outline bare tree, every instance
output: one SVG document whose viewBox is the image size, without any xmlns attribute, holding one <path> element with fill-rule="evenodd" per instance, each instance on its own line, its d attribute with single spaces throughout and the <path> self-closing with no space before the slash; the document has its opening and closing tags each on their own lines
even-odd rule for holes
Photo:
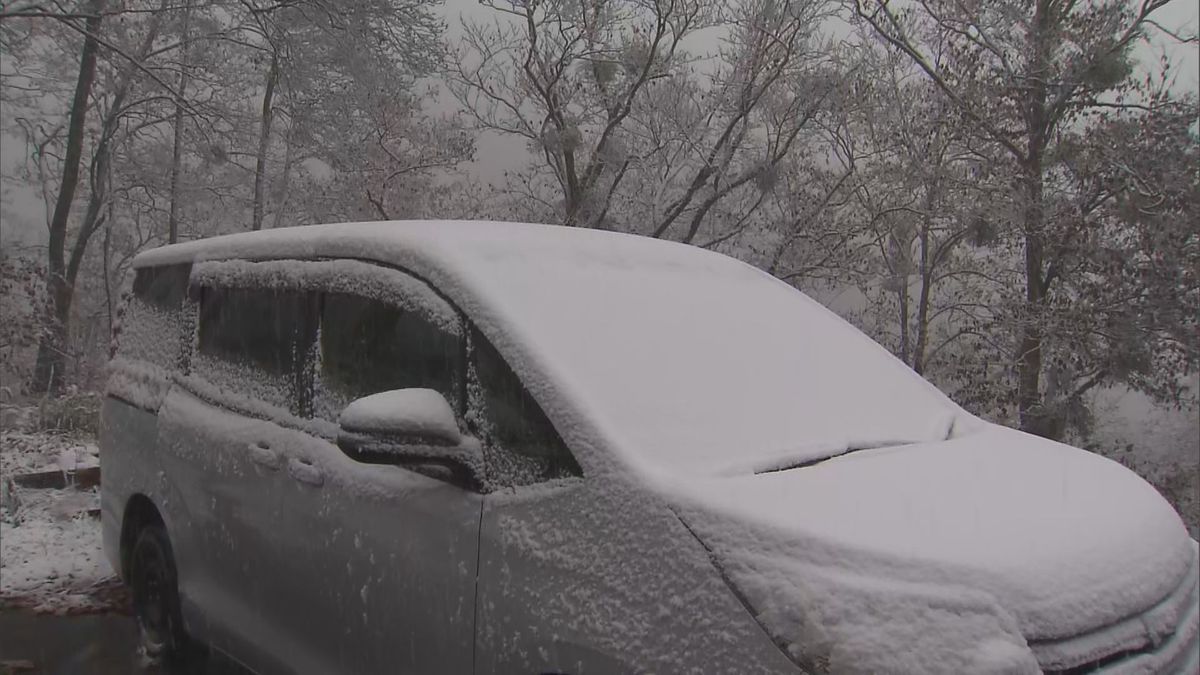
<svg viewBox="0 0 1200 675">
<path fill-rule="evenodd" d="M 497 14 L 493 22 L 467 21 L 459 57 L 450 74 L 450 89 L 482 129 L 524 137 L 538 152 L 561 192 L 563 221 L 570 225 L 595 226 L 603 213 L 602 196 L 622 181 L 625 159 L 611 153 L 637 100 L 652 81 L 667 77 L 684 65 L 681 43 L 695 32 L 720 23 L 721 19 L 706 3 L 695 0 L 649 3 L 626 0 L 605 0 L 594 2 L 483 3 Z"/>
<path fill-rule="evenodd" d="M 74 96 L 72 100 L 59 192 L 49 226 L 47 281 L 48 298 L 44 332 L 40 341 L 31 386 L 36 391 L 56 390 L 61 382 L 64 359 L 66 328 L 70 308 L 72 287 L 68 277 L 65 251 L 70 214 L 79 177 L 79 169 L 84 143 L 84 128 L 92 86 L 95 78 L 99 31 L 102 19 L 103 0 L 94 0 L 84 24 L 85 36 L 82 48 Z"/>
<path fill-rule="evenodd" d="M 998 150 L 992 163 L 1011 166 L 1013 185 L 1010 195 L 1016 213 L 1011 225 L 1020 238 L 1024 295 L 1008 317 L 1016 335 L 1016 403 L 1022 429 L 1051 436 L 1061 433 L 1061 416 L 1047 398 L 1078 391 L 1079 385 L 1048 392 L 1045 385 L 1047 339 L 1056 340 L 1055 294 L 1073 271 L 1067 263 L 1092 219 L 1072 210 L 1069 181 L 1061 181 L 1063 140 L 1101 111 L 1151 112 L 1170 103 L 1161 97 L 1137 90 L 1130 59 L 1131 51 L 1155 25 L 1152 17 L 1171 0 L 1145 0 L 1132 6 L 1120 1 L 1083 5 L 1055 0 L 969 4 L 947 1 L 923 2 L 904 14 L 884 0 L 857 0 L 855 13 L 887 44 L 910 59 L 971 124 L 975 133 Z M 1092 386 L 1105 380 L 1104 368 L 1079 369 L 1081 386 Z"/>
</svg>

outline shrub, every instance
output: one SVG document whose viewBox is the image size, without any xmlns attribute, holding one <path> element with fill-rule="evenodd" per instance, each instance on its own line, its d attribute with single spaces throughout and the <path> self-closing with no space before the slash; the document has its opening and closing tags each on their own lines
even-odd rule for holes
<svg viewBox="0 0 1200 675">
<path fill-rule="evenodd" d="M 46 398 L 38 406 L 33 418 L 34 431 L 43 431 L 85 433 L 92 435 L 97 434 L 99 429 L 99 414 L 102 397 L 94 392 L 84 392 L 72 391 L 55 398 Z"/>
</svg>

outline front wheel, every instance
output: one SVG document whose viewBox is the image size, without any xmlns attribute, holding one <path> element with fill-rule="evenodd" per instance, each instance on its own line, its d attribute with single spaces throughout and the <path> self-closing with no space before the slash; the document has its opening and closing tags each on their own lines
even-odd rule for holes
<svg viewBox="0 0 1200 675">
<path fill-rule="evenodd" d="M 157 523 L 144 527 L 138 535 L 130 558 L 130 581 L 134 611 L 139 628 L 140 648 L 145 657 L 156 662 L 177 662 L 194 656 L 196 652 L 183 627 L 177 585 L 176 569 L 169 540 L 164 528 Z"/>
</svg>

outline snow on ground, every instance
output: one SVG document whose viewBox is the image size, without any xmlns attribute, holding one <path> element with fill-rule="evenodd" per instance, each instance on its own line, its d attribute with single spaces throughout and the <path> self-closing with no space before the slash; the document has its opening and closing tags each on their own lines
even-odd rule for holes
<svg viewBox="0 0 1200 675">
<path fill-rule="evenodd" d="M 14 475 L 47 470 L 77 469 L 98 464 L 97 450 L 93 441 L 86 437 L 5 429 L 0 432 L 0 470 L 4 488 L 4 506 L 0 514 L 0 607 L 21 607 L 49 613 L 72 613 L 113 609 L 122 605 L 123 592 L 102 551 L 100 520 L 87 512 L 99 506 L 99 490 L 55 489 L 35 489 L 18 487 L 11 481 Z"/>
<path fill-rule="evenodd" d="M 98 449 L 93 440 L 88 437 L 41 432 L 28 433 L 14 430 L 0 431 L 0 474 L 9 477 L 18 474 L 49 470 L 62 469 L 67 455 L 73 455 L 74 468 L 81 468 L 98 465 Z"/>
</svg>

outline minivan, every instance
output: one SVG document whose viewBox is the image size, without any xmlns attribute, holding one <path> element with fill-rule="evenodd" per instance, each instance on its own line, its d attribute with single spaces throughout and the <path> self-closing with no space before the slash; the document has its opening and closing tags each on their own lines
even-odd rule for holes
<svg viewBox="0 0 1200 675">
<path fill-rule="evenodd" d="M 513 223 L 428 221 L 319 225 L 243 233 L 171 245 L 141 253 L 115 338 L 101 422 L 102 518 L 106 556 L 131 588 L 144 649 L 171 659 L 204 645 L 259 673 L 613 673 L 1195 673 L 1200 667 L 1197 548 L 1178 515 L 1146 481 L 1099 455 L 985 422 L 965 411 L 874 342 L 796 289 L 740 261 L 699 248 L 613 232 Z"/>
</svg>

